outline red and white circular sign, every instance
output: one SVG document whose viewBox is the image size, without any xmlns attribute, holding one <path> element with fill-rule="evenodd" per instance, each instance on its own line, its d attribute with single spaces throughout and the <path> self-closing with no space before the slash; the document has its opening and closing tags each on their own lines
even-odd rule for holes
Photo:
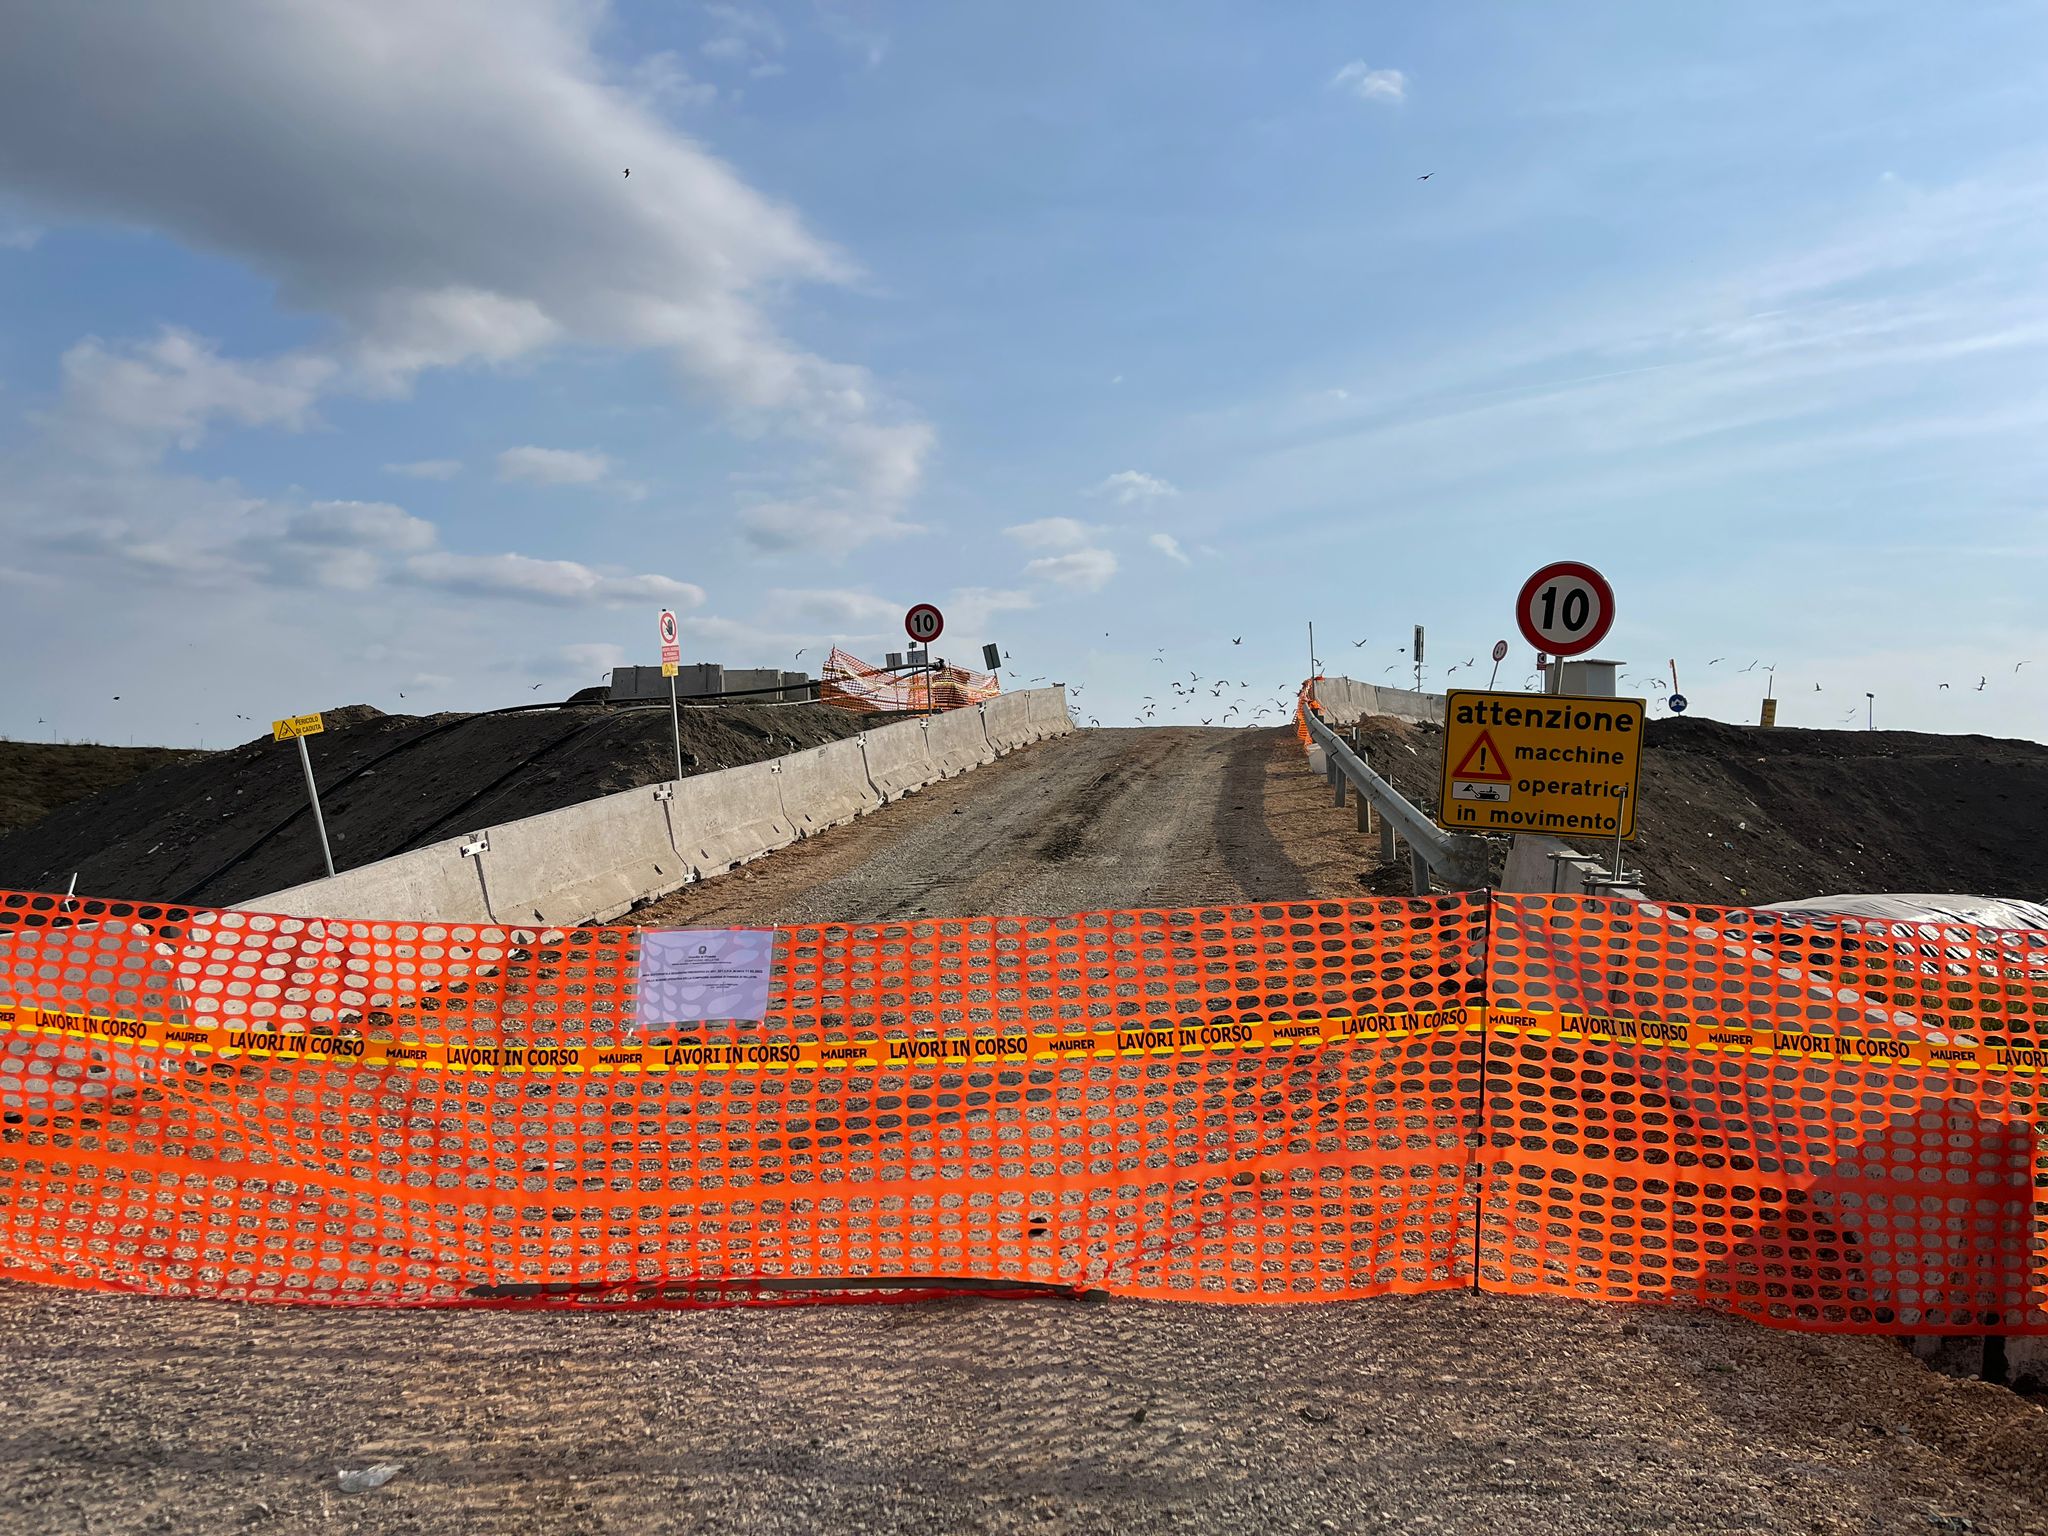
<svg viewBox="0 0 2048 1536">
<path fill-rule="evenodd" d="M 1497 641 L 1491 652 L 1491 659 L 1496 662 L 1506 659 L 1509 649 L 1508 641 Z"/>
<path fill-rule="evenodd" d="M 942 614 L 933 604 L 921 603 L 910 608 L 905 617 L 905 629 L 911 639 L 922 644 L 928 644 L 938 638 L 942 632 L 944 623 Z"/>
<path fill-rule="evenodd" d="M 1598 571 L 1580 562 L 1560 561 L 1542 567 L 1526 581 L 1517 600 L 1516 615 L 1521 634 L 1535 649 L 1560 657 L 1579 655 L 1594 648 L 1606 637 L 1613 623 L 1614 603 L 1611 586 Z"/>
<path fill-rule="evenodd" d="M 678 641 L 678 627 L 676 617 L 672 611 L 664 609 L 660 612 L 659 623 L 660 638 L 664 645 L 675 645 Z"/>
</svg>

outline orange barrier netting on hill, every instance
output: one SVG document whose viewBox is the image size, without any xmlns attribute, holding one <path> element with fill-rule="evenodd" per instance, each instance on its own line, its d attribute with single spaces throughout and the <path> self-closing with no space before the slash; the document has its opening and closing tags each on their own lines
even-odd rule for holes
<svg viewBox="0 0 2048 1536">
<path fill-rule="evenodd" d="M 1884 1332 L 2048 1332 L 2048 1173 L 2042 1162 L 2048 934 L 1481 892 L 1427 898 L 779 928 L 773 932 L 766 1017 L 755 1023 L 639 1024 L 640 929 L 545 930 L 305 919 L 25 895 L 0 897 L 0 1274 L 61 1285 L 231 1299 L 367 1305 L 669 1305 L 821 1294 L 869 1299 L 985 1287 L 1219 1301 L 1318 1300 L 1455 1287 L 1711 1305 L 1787 1326 Z"/>
<path fill-rule="evenodd" d="M 857 713 L 938 713 L 987 702 L 1001 694 L 1000 683 L 995 676 L 950 665 L 902 672 L 876 668 L 835 647 L 821 670 L 820 702 Z"/>
</svg>

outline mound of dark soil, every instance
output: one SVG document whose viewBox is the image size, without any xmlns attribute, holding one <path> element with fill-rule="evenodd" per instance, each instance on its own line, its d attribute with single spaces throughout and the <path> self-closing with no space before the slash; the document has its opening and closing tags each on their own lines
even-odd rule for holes
<svg viewBox="0 0 2048 1536">
<path fill-rule="evenodd" d="M 1899 732 L 1764 729 L 1704 720 L 1672 719 L 1649 722 L 1646 738 L 1638 839 L 1624 852 L 1627 865 L 1641 869 L 1648 893 L 1673 900 L 1748 905 L 1842 892 L 1946 892 L 2039 899 L 2048 891 L 2048 746 L 2028 741 Z M 1361 738 L 1372 765 L 1419 806 L 1435 809 L 1443 735 L 1438 728 L 1375 717 L 1361 723 Z M 1594 842 L 1578 842 L 1587 851 L 1610 852 Z"/>
<path fill-rule="evenodd" d="M 675 752 L 668 710 L 596 705 L 477 715 L 396 716 L 357 705 L 326 712 L 327 731 L 308 740 L 337 869 L 353 868 L 440 839 L 674 776 Z M 295 746 L 264 738 L 219 753 L 158 753 L 159 766 L 101 793 L 79 798 L 0 840 L 0 889 L 62 891 L 76 871 L 80 894 L 221 906 L 320 877 L 323 871 Z M 857 733 L 864 719 L 829 707 L 732 704 L 682 710 L 684 773 L 696 773 L 763 760 Z"/>
<path fill-rule="evenodd" d="M 183 749 L 0 741 L 0 837 L 32 824 L 62 806 L 100 793 L 159 767 L 190 761 L 206 754 Z"/>
</svg>

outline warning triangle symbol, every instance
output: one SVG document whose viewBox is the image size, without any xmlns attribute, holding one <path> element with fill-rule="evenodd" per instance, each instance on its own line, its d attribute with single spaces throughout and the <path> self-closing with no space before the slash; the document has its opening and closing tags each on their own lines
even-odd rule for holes
<svg viewBox="0 0 2048 1536">
<path fill-rule="evenodd" d="M 1501 755 L 1489 732 L 1483 730 L 1461 759 L 1451 776 L 1453 780 L 1509 783 L 1512 776 L 1507 772 Z"/>
</svg>

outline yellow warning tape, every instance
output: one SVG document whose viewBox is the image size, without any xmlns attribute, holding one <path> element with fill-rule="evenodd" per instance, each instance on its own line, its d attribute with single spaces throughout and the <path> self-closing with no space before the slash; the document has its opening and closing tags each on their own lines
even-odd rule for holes
<svg viewBox="0 0 2048 1536">
<path fill-rule="evenodd" d="M 1390 1039 L 1448 1030 L 1478 1031 L 1484 1027 L 1484 1009 L 1466 1007 L 1415 1013 L 1236 1023 L 1163 1024 L 1126 1028 L 859 1038 L 854 1040 L 600 1045 L 515 1043 L 458 1044 L 393 1037 L 183 1025 L 0 1005 L 0 1030 L 151 1048 L 182 1054 L 476 1073 L 634 1073 L 773 1070 L 949 1069 L 1280 1048 L 1306 1048 L 1363 1039 Z"/>
<path fill-rule="evenodd" d="M 1659 1020 L 1625 1019 L 1568 1012 L 1527 1012 L 1494 1007 L 1487 1010 L 1490 1034 L 1555 1039 L 1577 1044 L 1618 1045 L 1857 1064 L 2030 1073 L 2048 1072 L 2048 1046 L 1950 1043 Z"/>
<path fill-rule="evenodd" d="M 1410 1013 L 1200 1024 L 1170 1023 L 1124 1028 L 857 1038 L 853 1040 L 598 1045 L 521 1043 L 461 1044 L 382 1036 L 183 1025 L 0 1004 L 0 1030 L 158 1049 L 174 1054 L 477 1073 L 645 1073 L 770 1070 L 949 1069 L 1273 1049 L 1298 1049 L 1440 1032 L 1478 1033 L 1570 1043 L 1952 1070 L 2048 1073 L 2048 1047 L 1944 1043 L 1470 1006 Z"/>
</svg>

